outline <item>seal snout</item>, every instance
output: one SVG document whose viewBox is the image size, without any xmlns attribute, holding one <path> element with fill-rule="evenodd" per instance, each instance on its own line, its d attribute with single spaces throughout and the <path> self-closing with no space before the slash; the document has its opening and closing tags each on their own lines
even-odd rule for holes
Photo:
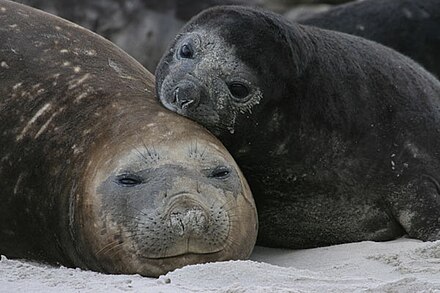
<svg viewBox="0 0 440 293">
<path fill-rule="evenodd" d="M 185 110 L 191 107 L 196 107 L 200 100 L 200 91 L 198 86 L 194 83 L 190 81 L 183 81 L 178 84 L 174 89 L 169 102 L 177 108 L 180 109 Z"/>
<path fill-rule="evenodd" d="M 208 216 L 205 211 L 201 208 L 196 206 L 190 207 L 181 206 L 177 206 L 171 210 L 169 218 L 171 227 L 176 234 L 180 236 L 188 235 L 194 234 L 199 235 L 205 231 L 207 227 L 209 221 Z"/>
</svg>

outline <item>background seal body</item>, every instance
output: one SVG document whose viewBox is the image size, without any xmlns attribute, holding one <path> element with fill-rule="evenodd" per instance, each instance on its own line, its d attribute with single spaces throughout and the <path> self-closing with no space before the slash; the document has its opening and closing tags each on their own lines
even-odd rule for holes
<svg viewBox="0 0 440 293">
<path fill-rule="evenodd" d="M 0 159 L 0 253 L 9 257 L 30 258 L 111 273 L 136 273 L 149 276 L 156 276 L 185 265 L 220 260 L 248 258 L 255 242 L 257 225 L 255 208 L 248 185 L 232 158 L 219 141 L 200 126 L 163 108 L 154 97 L 154 77 L 137 62 L 111 43 L 85 29 L 56 17 L 22 5 L 6 1 L 0 1 Z"/>
<path fill-rule="evenodd" d="M 440 239 L 440 184 L 440 134 L 438 128 L 440 121 L 440 83 L 430 73 L 408 58 L 386 47 L 356 36 L 290 23 L 275 14 L 249 8 L 225 7 L 206 10 L 190 21 L 171 45 L 168 53 L 163 57 L 156 72 L 157 91 L 162 103 L 169 109 L 191 118 L 204 125 L 219 137 L 238 162 L 251 186 L 257 206 L 260 226 L 258 244 L 280 247 L 300 248 L 366 240 L 390 240 L 406 233 L 411 237 L 426 240 Z"/>
<path fill-rule="evenodd" d="M 436 0 L 426 0 L 422 1 L 412 0 L 391 0 L 385 1 L 373 0 L 357 1 L 336 6 L 327 11 L 296 19 L 299 23 L 356 35 L 385 45 L 415 60 L 436 76 L 440 78 L 440 32 L 440 3 Z"/>
</svg>

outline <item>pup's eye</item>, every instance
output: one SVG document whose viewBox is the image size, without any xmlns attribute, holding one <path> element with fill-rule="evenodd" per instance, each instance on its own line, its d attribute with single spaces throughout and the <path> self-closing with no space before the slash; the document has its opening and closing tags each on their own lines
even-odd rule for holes
<svg viewBox="0 0 440 293">
<path fill-rule="evenodd" d="M 213 170 L 209 176 L 211 178 L 220 179 L 224 179 L 228 178 L 231 172 L 230 169 L 224 166 L 219 166 Z"/>
<path fill-rule="evenodd" d="M 192 58 L 194 54 L 192 46 L 189 44 L 183 44 L 180 48 L 179 53 L 180 57 L 185 58 Z"/>
<path fill-rule="evenodd" d="M 138 176 L 133 174 L 121 174 L 123 175 L 119 175 L 116 180 L 116 183 L 120 185 L 129 187 L 141 184 L 142 183 L 142 179 Z"/>
<path fill-rule="evenodd" d="M 237 82 L 233 82 L 229 84 L 228 87 L 231 93 L 236 99 L 241 100 L 245 99 L 249 94 L 249 90 L 247 86 L 241 83 Z"/>
</svg>

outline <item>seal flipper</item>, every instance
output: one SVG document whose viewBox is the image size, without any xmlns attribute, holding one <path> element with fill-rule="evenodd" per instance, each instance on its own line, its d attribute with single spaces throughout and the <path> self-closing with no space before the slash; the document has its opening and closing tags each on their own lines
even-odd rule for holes
<svg viewBox="0 0 440 293">
<path fill-rule="evenodd" d="M 440 236 L 440 185 L 437 179 L 429 175 L 422 174 L 420 177 L 408 183 L 405 191 L 400 194 L 395 194 L 392 198 L 391 206 L 397 220 L 405 230 L 409 237 L 419 239 L 425 241 L 429 241 L 438 240 Z"/>
</svg>

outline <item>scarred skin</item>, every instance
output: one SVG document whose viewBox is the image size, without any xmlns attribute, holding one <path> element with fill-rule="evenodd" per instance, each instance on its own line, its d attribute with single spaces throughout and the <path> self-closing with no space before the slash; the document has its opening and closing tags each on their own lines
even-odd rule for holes
<svg viewBox="0 0 440 293">
<path fill-rule="evenodd" d="M 218 140 L 200 126 L 163 108 L 154 96 L 154 78 L 140 64 L 106 40 L 74 24 L 25 6 L 6 1 L 0 1 L 0 153 L 0 254 L 13 258 L 29 258 L 110 273 L 136 273 L 147 276 L 157 276 L 188 264 L 248 258 L 256 240 L 257 223 L 255 206 L 247 183 L 231 156 Z"/>
<path fill-rule="evenodd" d="M 257 243 L 275 247 L 303 248 L 366 240 L 385 241 L 404 235 L 423 240 L 440 240 L 440 130 L 440 82 L 410 59 L 382 45 L 354 36 L 291 23 L 274 14 L 255 9 L 235 7 L 221 7 L 207 10 L 194 18 L 184 27 L 162 59 L 156 72 L 156 89 L 161 102 L 169 109 L 199 122 L 220 138 L 241 167 L 252 189 L 258 210 L 260 228 Z"/>
</svg>

